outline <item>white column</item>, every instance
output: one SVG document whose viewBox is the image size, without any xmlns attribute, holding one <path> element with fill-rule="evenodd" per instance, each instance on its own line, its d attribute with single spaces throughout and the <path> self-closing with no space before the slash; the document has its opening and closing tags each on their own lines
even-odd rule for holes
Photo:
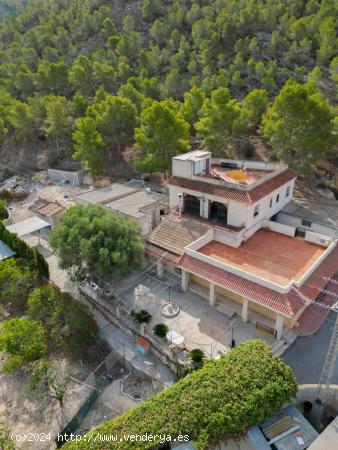
<svg viewBox="0 0 338 450">
<path fill-rule="evenodd" d="M 215 284 L 210 282 L 209 299 L 209 304 L 212 306 L 214 306 L 216 302 L 216 297 Z"/>
<path fill-rule="evenodd" d="M 242 320 L 245 322 L 247 322 L 249 318 L 249 300 L 245 298 L 243 298 L 242 316 Z"/>
<path fill-rule="evenodd" d="M 282 338 L 283 328 L 284 317 L 282 315 L 278 314 L 277 313 L 275 325 L 275 329 L 277 333 L 276 335 L 276 339 L 279 340 Z"/>
<path fill-rule="evenodd" d="M 200 198 L 200 217 L 204 217 L 204 198 L 202 198 L 204 197 Z"/>
<path fill-rule="evenodd" d="M 186 270 L 182 269 L 182 289 L 183 291 L 187 291 L 188 290 L 189 280 L 190 275 Z"/>
<path fill-rule="evenodd" d="M 160 279 L 163 278 L 164 270 L 163 262 L 160 260 L 158 260 L 157 263 L 157 275 Z"/>
</svg>

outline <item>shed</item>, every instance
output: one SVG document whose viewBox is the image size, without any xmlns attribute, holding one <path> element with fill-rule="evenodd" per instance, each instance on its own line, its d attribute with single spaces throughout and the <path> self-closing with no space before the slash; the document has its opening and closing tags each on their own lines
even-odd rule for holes
<svg viewBox="0 0 338 450">
<path fill-rule="evenodd" d="M 46 220 L 52 227 L 58 224 L 59 221 L 63 214 L 67 211 L 66 207 L 55 201 L 54 202 L 39 198 L 29 209 L 31 211 L 37 216 L 44 220 Z"/>
</svg>

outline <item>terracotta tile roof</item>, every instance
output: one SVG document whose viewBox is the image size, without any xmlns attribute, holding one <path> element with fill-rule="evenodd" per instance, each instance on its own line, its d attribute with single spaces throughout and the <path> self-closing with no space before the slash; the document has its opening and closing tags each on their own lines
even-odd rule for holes
<svg viewBox="0 0 338 450">
<path fill-rule="evenodd" d="M 315 301 L 307 307 L 300 317 L 298 321 L 299 325 L 295 330 L 296 333 L 302 335 L 307 335 L 312 334 L 319 330 L 320 327 L 330 312 L 330 308 L 336 303 L 338 294 L 338 271 L 337 274 L 332 277 L 332 281 L 328 282 L 325 287 L 326 294 L 321 295 L 319 298 L 320 304 Z"/>
<path fill-rule="evenodd" d="M 36 210 L 37 213 L 50 217 L 51 217 L 63 211 L 65 211 L 66 208 L 63 206 L 53 202 L 51 202 L 46 204 L 40 208 Z"/>
<path fill-rule="evenodd" d="M 303 300 L 297 293 L 292 291 L 286 295 L 281 294 L 251 281 L 245 279 L 185 254 L 178 261 L 177 266 L 205 279 L 245 297 L 261 305 L 274 310 L 288 317 L 292 317 L 303 308 L 305 304 Z"/>
<path fill-rule="evenodd" d="M 154 230 L 152 234 L 147 238 L 147 242 L 154 245 L 165 249 L 179 256 L 183 254 L 185 247 L 205 234 L 213 226 L 198 220 L 196 218 L 180 217 L 174 214 L 171 214 L 163 219 L 160 223 Z"/>
<path fill-rule="evenodd" d="M 253 204 L 282 186 L 288 182 L 296 178 L 296 173 L 290 169 L 286 169 L 286 170 L 263 183 L 262 184 L 247 191 L 243 191 L 218 184 L 213 184 L 202 180 L 195 180 L 174 176 L 169 179 L 168 184 L 170 185 L 177 186 L 202 193 L 221 197 L 238 202 L 248 204 Z"/>
<path fill-rule="evenodd" d="M 320 265 L 316 269 L 304 283 L 299 290 L 307 299 L 314 301 L 324 288 L 327 292 L 328 291 L 336 292 L 338 296 L 338 286 L 336 283 L 330 282 L 330 279 L 333 278 L 338 271 L 338 244 L 336 246 Z M 334 301 L 338 301 L 337 297 L 333 296 Z"/>
</svg>

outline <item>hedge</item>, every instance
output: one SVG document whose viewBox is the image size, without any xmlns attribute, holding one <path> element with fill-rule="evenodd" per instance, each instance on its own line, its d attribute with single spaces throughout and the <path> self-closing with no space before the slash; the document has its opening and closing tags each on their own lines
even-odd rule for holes
<svg viewBox="0 0 338 450">
<path fill-rule="evenodd" d="M 102 442 L 98 437 L 94 443 L 94 436 L 129 435 L 143 435 L 147 434 L 170 435 L 173 439 L 179 435 L 189 435 L 197 449 L 204 449 L 212 442 L 221 438 L 238 436 L 251 427 L 257 425 L 276 412 L 297 393 L 297 385 L 291 369 L 280 359 L 273 356 L 267 344 L 259 339 L 254 339 L 235 348 L 219 360 L 207 361 L 204 367 L 182 379 L 172 386 L 155 395 L 139 406 L 124 414 L 94 429 L 79 441 L 68 442 L 65 446 L 66 450 L 97 449 L 145 449 L 156 448 L 153 442 L 128 441 Z"/>
<path fill-rule="evenodd" d="M 41 278 L 49 279 L 49 267 L 47 262 L 42 254 L 35 248 L 31 248 L 26 242 L 21 239 L 14 233 L 9 232 L 6 228 L 2 221 L 0 221 L 0 239 L 12 249 L 20 257 L 26 260 L 37 272 Z"/>
</svg>

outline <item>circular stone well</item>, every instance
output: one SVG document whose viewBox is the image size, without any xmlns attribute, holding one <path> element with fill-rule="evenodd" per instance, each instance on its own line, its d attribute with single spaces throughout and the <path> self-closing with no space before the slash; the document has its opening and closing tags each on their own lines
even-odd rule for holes
<svg viewBox="0 0 338 450">
<path fill-rule="evenodd" d="M 179 314 L 180 310 L 180 308 L 178 304 L 172 302 L 168 303 L 170 302 L 166 303 L 161 306 L 160 311 L 163 317 L 169 318 L 173 318 L 175 317 Z"/>
</svg>

